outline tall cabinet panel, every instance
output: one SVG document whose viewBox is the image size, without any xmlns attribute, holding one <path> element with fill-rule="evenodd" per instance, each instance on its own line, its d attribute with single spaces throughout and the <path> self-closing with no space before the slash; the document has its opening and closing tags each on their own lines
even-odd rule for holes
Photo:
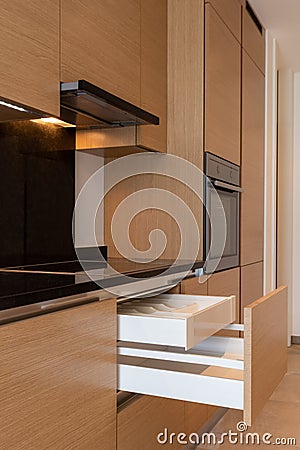
<svg viewBox="0 0 300 450">
<path fill-rule="evenodd" d="M 160 122 L 159 126 L 150 125 L 138 128 L 138 145 L 166 153 L 167 147 L 167 128 L 166 124 L 167 116 L 167 0 L 141 0 L 141 21 L 140 25 L 141 29 L 141 99 L 140 106 L 144 109 L 160 117 Z"/>
<path fill-rule="evenodd" d="M 215 10 L 210 4 L 205 4 L 205 52 L 205 127 L 204 150 L 215 154 L 237 164 L 240 164 L 240 114 L 241 60 L 241 48 L 240 44 L 222 20 Z"/>
<path fill-rule="evenodd" d="M 222 19 L 239 42 L 241 42 L 241 20 L 242 6 L 240 0 L 206 0 L 207 3 L 210 3 Z"/>
<path fill-rule="evenodd" d="M 246 5 L 243 9 L 243 47 L 262 72 L 264 73 L 265 69 L 265 31 L 261 25 L 258 18 L 257 18 L 248 1 L 246 1 Z"/>
<path fill-rule="evenodd" d="M 84 79 L 130 102 L 140 105 L 140 0 L 120 0 L 116 1 L 92 0 L 62 0 L 61 5 L 61 80 L 65 82 Z"/>
<path fill-rule="evenodd" d="M 264 214 L 264 81 L 264 76 L 245 51 L 243 51 L 243 62 L 242 117 L 242 151 L 241 174 L 241 180 L 244 191 L 241 195 L 241 255 L 240 260 L 242 266 L 263 260 Z"/>
<path fill-rule="evenodd" d="M 1 0 L 0 36 L 1 44 L 1 69 L 0 73 L 1 97 L 18 102 L 27 106 L 39 109 L 53 115 L 59 115 L 59 4 L 59 0 L 46 0 L 42 2 L 35 0 L 22 1 L 16 0 L 5 1 Z"/>
</svg>

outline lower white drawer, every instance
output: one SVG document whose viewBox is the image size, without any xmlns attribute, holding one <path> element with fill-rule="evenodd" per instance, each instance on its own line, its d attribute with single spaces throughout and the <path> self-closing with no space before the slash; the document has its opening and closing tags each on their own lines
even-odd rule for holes
<svg viewBox="0 0 300 450">
<path fill-rule="evenodd" d="M 286 372 L 287 366 L 287 289 L 283 287 L 249 305 L 244 311 L 244 325 L 232 325 L 230 328 L 244 330 L 244 338 L 210 337 L 186 352 L 182 346 L 178 348 L 158 345 L 150 345 L 119 342 L 118 351 L 118 389 L 131 392 L 239 409 L 243 410 L 245 422 L 250 425 Z"/>
</svg>

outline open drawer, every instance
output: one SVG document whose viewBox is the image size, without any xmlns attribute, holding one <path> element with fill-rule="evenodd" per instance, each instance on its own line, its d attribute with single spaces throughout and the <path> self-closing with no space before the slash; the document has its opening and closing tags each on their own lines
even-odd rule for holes
<svg viewBox="0 0 300 450">
<path fill-rule="evenodd" d="M 134 342 L 176 346 L 183 347 L 187 350 L 193 347 L 200 342 L 222 329 L 227 325 L 235 321 L 235 297 L 216 297 L 206 296 L 171 294 L 167 294 L 149 298 L 134 299 L 118 304 L 118 340 L 130 342 Z"/>
<path fill-rule="evenodd" d="M 230 325 L 229 328 L 244 331 L 244 338 L 209 337 L 186 352 L 184 342 L 179 346 L 154 345 L 140 344 L 129 342 L 119 342 L 118 351 L 118 389 L 125 391 L 238 409 L 244 410 L 244 421 L 250 425 L 286 372 L 287 368 L 287 287 L 282 287 L 244 308 L 244 325 Z"/>
</svg>

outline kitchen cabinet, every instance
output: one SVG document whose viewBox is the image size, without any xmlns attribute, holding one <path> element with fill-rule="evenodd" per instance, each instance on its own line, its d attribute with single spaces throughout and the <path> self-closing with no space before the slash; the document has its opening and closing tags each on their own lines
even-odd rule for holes
<svg viewBox="0 0 300 450">
<path fill-rule="evenodd" d="M 208 295 L 215 296 L 227 296 L 234 295 L 236 298 L 236 322 L 239 322 L 240 318 L 240 268 L 238 267 L 232 269 L 216 273 L 211 276 L 208 280 Z"/>
<path fill-rule="evenodd" d="M 205 4 L 205 123 L 204 150 L 215 154 L 236 164 L 240 164 L 240 127 L 241 79 L 241 46 L 210 4 Z"/>
<path fill-rule="evenodd" d="M 117 420 L 117 450 L 133 450 L 144 449 L 146 450 L 159 449 L 163 446 L 157 440 L 157 435 L 167 429 L 169 434 L 173 432 L 177 434 L 184 431 L 184 402 L 156 397 L 144 396 L 132 400 L 126 405 L 120 407 L 118 411 Z M 163 448 L 178 448 L 182 446 L 175 440 L 171 445 L 169 441 Z"/>
<path fill-rule="evenodd" d="M 141 89 L 140 98 L 140 107 L 160 117 L 160 123 L 157 127 L 153 125 L 138 127 L 137 132 L 137 137 L 138 145 L 143 147 L 162 152 L 167 152 L 167 0 L 141 0 L 140 6 L 141 10 L 140 28 L 141 32 L 141 52 L 140 69 L 141 67 L 140 82 Z"/>
<path fill-rule="evenodd" d="M 1 1 L 0 38 L 2 43 L 1 50 L 1 69 L 0 80 L 2 97 L 45 112 L 52 115 L 59 115 L 59 84 L 60 80 L 59 71 L 59 0 L 46 0 L 42 3 L 37 0 L 30 0 L 26 2 L 21 2 L 17 0 Z"/>
<path fill-rule="evenodd" d="M 118 389 L 123 391 L 217 406 L 242 410 L 246 424 L 252 425 L 255 418 L 287 371 L 287 351 L 286 344 L 287 322 L 287 288 L 283 286 L 243 308 L 244 324 L 237 327 L 243 332 L 243 337 L 235 338 L 228 338 L 213 336 L 201 342 L 201 333 L 197 334 L 199 330 L 195 328 L 193 337 L 199 336 L 199 342 L 186 354 L 182 348 L 177 348 L 177 334 L 174 332 L 174 346 L 158 348 L 149 347 L 148 343 L 157 344 L 154 326 L 152 334 L 147 331 L 145 340 L 122 342 L 118 349 Z M 130 305 L 127 314 L 134 315 L 135 321 L 141 316 L 141 325 L 144 324 L 145 314 L 151 315 L 155 314 L 153 307 L 147 314 L 145 311 L 144 298 L 135 302 L 134 312 Z M 161 309 L 169 305 L 168 300 L 172 301 L 172 294 L 154 299 L 159 302 L 156 317 L 160 316 Z M 185 317 L 179 317 L 189 306 L 188 300 L 181 296 L 184 309 L 177 318 L 184 324 Z M 210 323 L 215 323 L 219 318 L 216 308 L 212 306 Z M 200 296 L 195 296 L 195 300 L 210 301 Z M 228 298 L 218 299 L 221 305 Z M 132 328 L 129 320 L 127 334 Z M 122 306 L 121 315 L 125 312 L 126 306 Z M 170 317 L 174 321 L 173 310 Z M 167 317 L 165 313 L 161 321 Z M 154 339 L 151 343 L 149 335 Z M 155 325 L 156 321 L 150 320 Z"/>
<path fill-rule="evenodd" d="M 1 448 L 18 450 L 25 449 L 74 448 L 83 450 L 103 448 L 113 450 L 116 446 L 116 307 L 115 300 L 108 300 L 66 309 L 0 326 L 1 354 L 1 377 L 0 384 L 1 406 L 0 414 L 1 426 Z"/>
<path fill-rule="evenodd" d="M 174 0 L 168 3 L 168 120 L 167 153 L 181 157 L 191 162 L 202 170 L 203 164 L 203 39 L 204 35 L 203 26 L 203 9 L 204 1 L 192 0 L 188 2 L 180 0 Z M 110 249 L 110 255 L 119 256 L 112 239 L 110 223 L 112 215 L 120 202 L 131 194 L 145 188 L 165 189 L 181 197 L 193 212 L 199 227 L 200 237 L 202 233 L 202 215 L 203 205 L 199 199 L 186 185 L 172 178 L 155 174 L 168 168 L 169 160 L 160 154 L 151 167 L 153 174 L 142 175 L 123 181 L 111 191 L 105 200 L 105 240 Z M 161 257 L 174 260 L 177 256 L 180 246 L 180 231 L 174 220 L 165 212 L 150 208 L 135 216 L 130 227 L 130 234 L 133 244 L 140 250 L 145 250 L 149 248 L 149 232 L 156 228 L 163 230 L 167 238 L 167 245 Z M 157 6 L 157 10 L 162 8 L 164 2 L 154 3 L 149 3 Z M 120 144 L 128 146 L 131 140 L 119 141 Z M 199 179 L 199 193 L 202 188 L 201 184 L 202 180 L 200 172 Z M 157 242 L 153 236 L 153 247 L 157 248 Z M 157 205 L 161 205 L 158 190 Z M 198 256 L 202 255 L 201 242 Z M 191 177 L 184 169 L 183 175 Z M 145 126 L 143 133 L 149 133 Z M 147 205 L 141 203 L 141 210 Z"/>
<path fill-rule="evenodd" d="M 262 296 L 263 290 L 263 262 L 257 263 L 241 267 L 241 310 L 248 305 L 248 304 Z"/>
<path fill-rule="evenodd" d="M 167 151 L 167 0 L 123 0 L 116 2 L 89 0 L 79 1 L 67 0 L 62 2 L 61 11 L 61 73 L 62 81 L 73 81 L 79 79 L 84 79 L 158 116 L 161 123 L 157 126 L 151 125 L 119 130 L 105 130 L 80 132 L 77 148 L 95 148 L 128 147 L 133 147 L 163 152 Z"/>
<path fill-rule="evenodd" d="M 242 44 L 244 49 L 254 62 L 263 74 L 265 71 L 265 30 L 261 25 L 258 18 L 247 0 L 245 6 L 243 9 L 243 31 Z"/>
<path fill-rule="evenodd" d="M 66 82 L 75 81 L 79 79 L 84 79 L 136 105 L 140 104 L 141 67 L 140 54 L 140 0 L 101 1 L 97 0 L 63 0 L 61 4 L 61 81 Z"/>
<path fill-rule="evenodd" d="M 207 0 L 207 4 L 208 3 L 213 7 L 224 22 L 233 34 L 237 40 L 241 43 L 241 24 L 242 6 L 240 0 Z"/>
<path fill-rule="evenodd" d="M 241 185 L 244 191 L 241 195 L 240 261 L 241 266 L 256 262 L 263 260 L 264 222 L 264 81 L 264 76 L 245 51 L 243 51 L 243 68 L 242 72 L 243 76 L 242 99 L 242 146 Z"/>
<path fill-rule="evenodd" d="M 196 295 L 207 295 L 207 285 L 206 278 L 204 277 L 194 277 L 192 278 L 183 280 L 181 283 L 181 294 Z"/>
</svg>

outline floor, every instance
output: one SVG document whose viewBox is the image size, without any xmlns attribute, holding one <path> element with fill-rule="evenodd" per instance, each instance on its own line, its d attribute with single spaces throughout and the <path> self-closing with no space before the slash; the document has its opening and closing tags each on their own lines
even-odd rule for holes
<svg viewBox="0 0 300 450">
<path fill-rule="evenodd" d="M 261 437 L 266 433 L 272 434 L 272 437 L 267 437 L 272 445 L 275 445 L 275 438 L 296 438 L 296 445 L 282 441 L 277 446 L 285 449 L 294 448 L 300 448 L 300 344 L 289 348 L 288 367 L 288 372 L 267 403 L 252 427 L 249 427 L 247 431 L 243 433 L 237 433 L 245 442 L 245 433 L 258 433 Z M 221 434 L 232 430 L 235 434 L 237 431 L 237 423 L 242 421 L 242 412 L 234 410 L 229 410 L 210 432 L 215 433 L 217 441 L 221 438 Z M 199 449 L 215 449 L 219 448 L 223 450 L 234 449 L 240 449 L 249 447 L 264 448 L 271 446 L 261 441 L 259 446 L 256 439 L 255 444 L 249 443 L 242 444 L 238 443 L 233 444 L 228 442 L 228 438 L 225 436 L 223 444 L 217 444 L 209 443 L 206 439 L 206 444 L 196 447 Z"/>
</svg>

